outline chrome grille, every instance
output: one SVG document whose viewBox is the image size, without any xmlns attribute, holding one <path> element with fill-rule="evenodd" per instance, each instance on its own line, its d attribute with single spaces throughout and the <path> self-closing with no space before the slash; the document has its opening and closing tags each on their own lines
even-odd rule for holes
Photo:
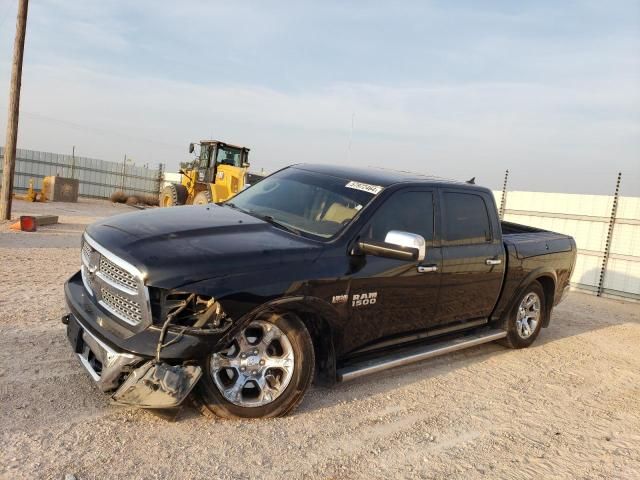
<svg viewBox="0 0 640 480">
<path fill-rule="evenodd" d="M 132 265 L 115 256 L 97 244 L 85 234 L 83 240 L 81 252 L 82 266 L 81 270 L 83 282 L 87 290 L 95 299 L 97 303 L 121 320 L 138 330 L 145 328 L 151 323 L 151 315 L 147 288 L 144 284 L 142 273 Z"/>
<path fill-rule="evenodd" d="M 127 298 L 103 288 L 102 291 L 102 302 L 112 311 L 119 316 L 127 319 L 136 323 L 140 323 L 142 320 L 142 311 L 138 302 Z"/>
<path fill-rule="evenodd" d="M 89 268 L 91 261 L 92 255 L 95 255 L 95 251 L 83 238 L 82 242 L 81 255 L 81 269 L 82 279 L 86 289 L 91 295 L 95 295 L 96 287 L 95 276 L 89 274 Z"/>
<path fill-rule="evenodd" d="M 99 285 L 97 285 L 95 276 L 87 275 L 84 271 L 84 266 L 83 268 L 83 272 L 85 279 L 85 286 L 87 286 L 89 291 L 92 295 L 95 295 L 95 291 L 99 291 Z"/>
<path fill-rule="evenodd" d="M 103 256 L 101 256 L 99 270 L 101 275 L 104 275 L 114 282 L 126 288 L 136 291 L 138 286 L 138 284 L 134 276 L 107 259 Z"/>
<path fill-rule="evenodd" d="M 83 240 L 82 245 L 82 260 L 83 264 L 88 265 L 90 257 L 91 254 L 93 250 L 89 245 L 88 243 Z"/>
</svg>

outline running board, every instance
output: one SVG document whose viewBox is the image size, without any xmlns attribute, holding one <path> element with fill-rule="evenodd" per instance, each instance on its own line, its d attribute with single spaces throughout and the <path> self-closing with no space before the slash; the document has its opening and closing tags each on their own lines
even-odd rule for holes
<svg viewBox="0 0 640 480">
<path fill-rule="evenodd" d="M 485 332 L 465 336 L 425 346 L 418 347 L 398 353 L 391 354 L 385 357 L 368 360 L 341 368 L 337 372 L 337 381 L 342 382 L 355 379 L 370 374 L 424 360 L 500 339 L 506 337 L 507 332 L 499 329 L 493 329 Z"/>
</svg>

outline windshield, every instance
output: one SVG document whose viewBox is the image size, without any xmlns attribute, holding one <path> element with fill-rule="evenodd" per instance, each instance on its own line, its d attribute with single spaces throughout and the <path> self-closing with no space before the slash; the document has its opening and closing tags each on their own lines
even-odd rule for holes
<svg viewBox="0 0 640 480">
<path fill-rule="evenodd" d="M 232 198 L 227 204 L 296 232 L 326 239 L 333 237 L 343 229 L 361 209 L 370 202 L 375 194 L 357 187 L 362 185 L 345 179 L 294 168 L 287 168 L 268 177 Z M 370 185 L 377 194 L 382 188 Z"/>
</svg>

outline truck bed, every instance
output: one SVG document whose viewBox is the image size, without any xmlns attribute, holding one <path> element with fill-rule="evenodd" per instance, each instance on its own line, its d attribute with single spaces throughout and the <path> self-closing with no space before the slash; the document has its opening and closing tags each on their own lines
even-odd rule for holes
<svg viewBox="0 0 640 480">
<path fill-rule="evenodd" d="M 526 258 L 545 254 L 571 251 L 572 247 L 572 239 L 570 236 L 533 227 L 509 222 L 501 222 L 502 233 L 505 244 L 512 245 L 515 249 L 519 258 Z"/>
</svg>

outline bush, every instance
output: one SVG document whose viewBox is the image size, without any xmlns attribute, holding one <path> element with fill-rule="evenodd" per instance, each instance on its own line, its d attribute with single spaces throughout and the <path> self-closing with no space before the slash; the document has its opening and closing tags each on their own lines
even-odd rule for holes
<svg viewBox="0 0 640 480">
<path fill-rule="evenodd" d="M 110 200 L 114 203 L 125 203 L 128 205 L 136 205 L 159 206 L 159 198 L 155 195 L 145 194 L 137 196 L 135 195 L 129 195 L 122 191 L 116 191 L 110 195 Z"/>
<path fill-rule="evenodd" d="M 150 206 L 158 206 L 159 204 L 159 199 L 157 195 L 153 195 L 148 194 L 144 195 L 141 195 L 139 198 L 140 203 Z"/>
<path fill-rule="evenodd" d="M 113 203 L 124 203 L 128 200 L 128 196 L 125 192 L 121 191 L 116 191 L 111 194 L 110 199 Z"/>
</svg>

